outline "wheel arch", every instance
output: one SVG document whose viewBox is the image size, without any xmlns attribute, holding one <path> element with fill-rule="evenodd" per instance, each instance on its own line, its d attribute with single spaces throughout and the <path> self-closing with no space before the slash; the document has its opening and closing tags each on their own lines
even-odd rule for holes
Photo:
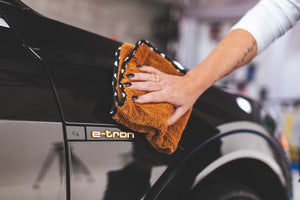
<svg viewBox="0 0 300 200">
<path fill-rule="evenodd" d="M 270 199 L 277 200 L 287 199 L 288 193 L 281 179 L 276 171 L 274 167 L 274 162 L 270 165 L 269 161 L 266 162 L 257 156 L 252 156 L 252 157 L 248 155 L 247 157 L 233 159 L 220 165 L 215 165 L 215 169 L 207 170 L 211 165 L 204 170 L 196 177 L 195 182 L 192 188 L 191 193 L 203 188 L 210 183 L 220 180 L 236 180 L 242 182 L 246 184 L 250 187 L 255 190 L 261 195 L 263 199 Z"/>
<path fill-rule="evenodd" d="M 146 196 L 144 200 L 153 199 L 159 199 L 161 194 L 163 194 L 167 192 L 171 183 L 177 182 L 176 177 L 180 174 L 182 176 L 186 171 L 196 167 L 194 162 L 204 157 L 198 154 L 203 152 L 204 149 L 208 150 L 209 152 L 219 145 L 224 145 L 224 141 L 223 138 L 227 138 L 227 142 L 229 138 L 228 136 L 237 136 L 243 134 L 247 134 L 252 138 L 254 137 L 268 145 L 268 150 L 264 149 L 250 148 L 243 144 L 248 144 L 247 140 L 242 143 L 239 148 L 229 152 L 228 151 L 216 156 L 214 160 L 203 168 L 203 164 L 194 175 L 194 178 L 201 174 L 205 169 L 217 160 L 221 161 L 221 164 L 202 177 L 202 179 L 208 180 L 216 174 L 220 169 L 224 169 L 224 174 L 231 175 L 235 172 L 240 171 L 237 177 L 245 177 L 244 174 L 250 174 L 251 169 L 257 171 L 256 175 L 248 176 L 249 180 L 256 180 L 261 187 L 269 186 L 269 188 L 280 188 L 276 190 L 278 196 L 286 196 L 282 199 L 287 199 L 287 196 L 291 196 L 290 182 L 290 178 L 287 174 L 288 169 L 285 162 L 286 162 L 284 153 L 275 139 L 269 135 L 267 131 L 255 123 L 245 122 L 233 122 L 235 123 L 226 124 L 218 127 L 221 132 L 213 136 L 202 143 L 191 152 L 185 156 L 183 160 L 175 166 L 168 168 L 165 172 L 153 186 L 150 192 Z M 243 170 L 231 170 L 225 166 L 228 166 L 237 162 L 237 166 Z M 272 180 L 270 183 L 265 181 L 258 181 L 262 178 L 266 180 Z M 227 154 L 230 159 L 223 159 Z M 206 182 L 198 180 L 199 184 Z M 274 187 L 270 187 L 272 183 L 276 184 Z M 223 142 L 219 143 L 221 138 Z M 231 137 L 229 141 L 233 141 Z"/>
</svg>

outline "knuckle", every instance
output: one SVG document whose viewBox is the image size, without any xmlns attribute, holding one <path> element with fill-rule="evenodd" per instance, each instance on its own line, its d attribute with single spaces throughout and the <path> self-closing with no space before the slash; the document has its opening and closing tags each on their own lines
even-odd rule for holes
<svg viewBox="0 0 300 200">
<path fill-rule="evenodd" d="M 170 82 L 167 78 L 162 78 L 161 83 L 163 84 L 161 85 L 167 86 L 171 83 Z"/>
<path fill-rule="evenodd" d="M 159 90 L 163 90 L 164 87 L 163 86 L 159 81 L 156 85 L 156 89 Z"/>
<path fill-rule="evenodd" d="M 166 91 L 164 92 L 170 96 L 172 96 L 173 91 L 172 90 L 171 88 L 167 87 L 165 87 L 164 91 Z"/>
<path fill-rule="evenodd" d="M 146 89 L 150 89 L 152 85 L 150 82 L 144 82 L 144 88 Z"/>
<path fill-rule="evenodd" d="M 176 100 L 176 97 L 173 91 L 170 90 L 169 93 L 169 97 L 170 101 L 174 102 L 172 101 Z"/>
<path fill-rule="evenodd" d="M 155 78 L 153 74 L 154 73 L 149 73 L 148 75 L 148 79 L 149 81 L 153 81 Z"/>
<path fill-rule="evenodd" d="M 137 83 L 138 87 L 135 88 L 139 90 L 144 90 L 145 87 L 144 84 L 145 83 L 139 82 Z"/>
<path fill-rule="evenodd" d="M 144 73 L 139 73 L 139 77 L 138 75 L 139 79 L 140 80 L 145 80 L 146 76 L 146 74 Z"/>
</svg>

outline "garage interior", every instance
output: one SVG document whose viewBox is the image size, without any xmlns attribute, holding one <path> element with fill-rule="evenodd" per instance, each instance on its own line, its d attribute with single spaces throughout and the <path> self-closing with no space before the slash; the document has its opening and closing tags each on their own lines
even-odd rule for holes
<svg viewBox="0 0 300 200">
<path fill-rule="evenodd" d="M 190 69 L 199 64 L 228 32 L 233 24 L 249 9 L 259 1 L 255 0 L 137 0 L 22 0 L 28 5 L 40 13 L 48 17 L 83 29 L 101 35 L 124 42 L 134 43 L 140 39 L 147 39 L 164 52 L 181 62 L 185 67 Z M 300 92 L 299 88 L 300 82 L 299 76 L 300 50 L 300 23 L 275 42 L 246 66 L 225 77 L 215 84 L 221 87 L 230 88 L 237 92 L 252 98 L 271 108 L 281 125 L 280 130 L 284 131 L 289 142 L 292 162 L 291 172 L 294 180 L 294 193 L 295 199 L 300 199 L 300 189 L 298 181 L 298 157 L 300 130 Z"/>
</svg>

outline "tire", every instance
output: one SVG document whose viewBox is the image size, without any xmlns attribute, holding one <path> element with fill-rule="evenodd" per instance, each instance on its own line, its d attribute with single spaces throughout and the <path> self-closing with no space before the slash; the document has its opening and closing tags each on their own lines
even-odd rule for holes
<svg viewBox="0 0 300 200">
<path fill-rule="evenodd" d="M 227 180 L 216 180 L 216 181 L 196 186 L 196 188 L 192 190 L 188 199 L 189 200 L 263 200 L 257 192 L 247 185 L 239 181 Z"/>
</svg>

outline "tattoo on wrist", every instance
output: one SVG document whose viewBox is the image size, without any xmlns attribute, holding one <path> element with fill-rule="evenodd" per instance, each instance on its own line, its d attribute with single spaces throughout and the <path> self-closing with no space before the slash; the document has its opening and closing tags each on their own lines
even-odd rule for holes
<svg viewBox="0 0 300 200">
<path fill-rule="evenodd" d="M 234 65 L 232 69 L 227 73 L 223 76 L 219 77 L 222 78 L 228 75 L 232 72 L 239 68 L 240 66 L 244 61 L 248 55 L 252 52 L 254 47 L 256 44 L 256 40 L 253 40 L 252 43 L 252 45 L 248 48 L 247 49 L 246 53 L 245 51 L 243 56 L 239 61 L 238 59 L 236 65 Z"/>
</svg>

